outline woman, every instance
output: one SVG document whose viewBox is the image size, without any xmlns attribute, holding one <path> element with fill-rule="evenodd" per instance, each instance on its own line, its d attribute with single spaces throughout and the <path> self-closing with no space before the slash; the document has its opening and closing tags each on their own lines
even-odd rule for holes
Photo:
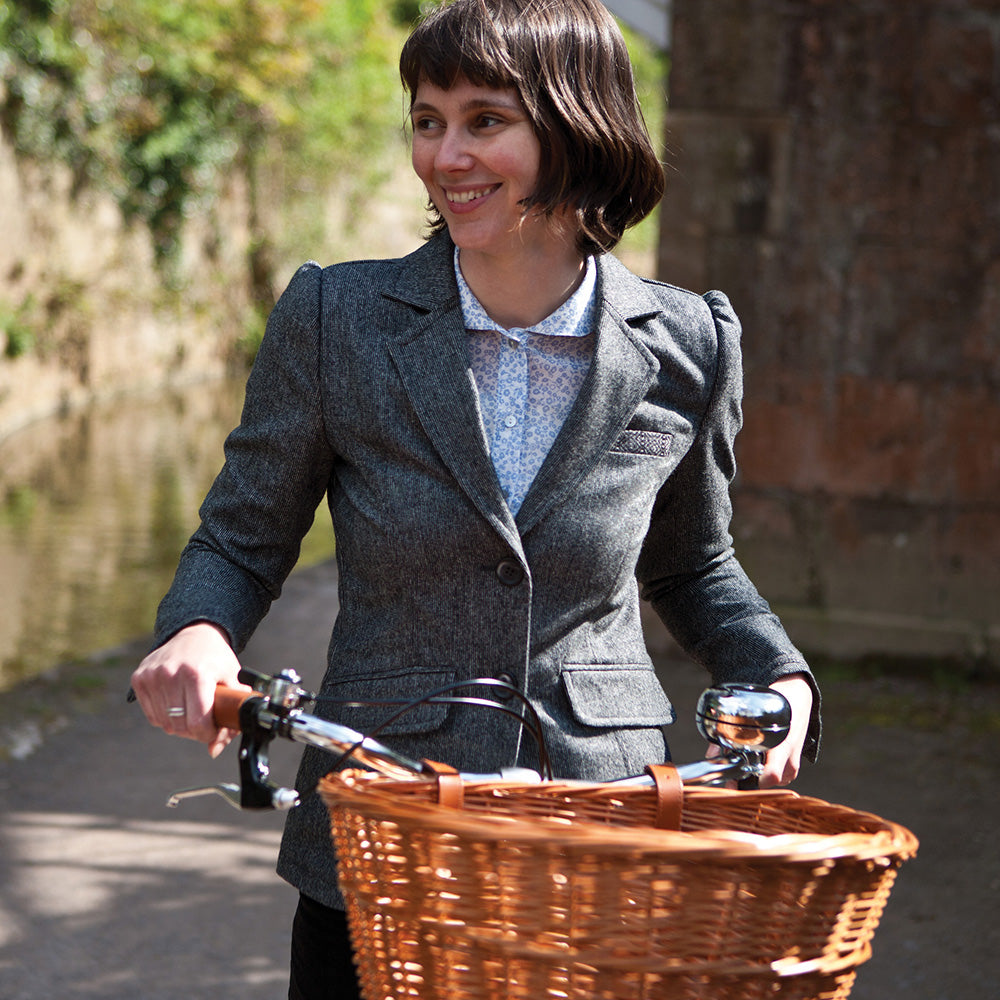
<svg viewBox="0 0 1000 1000">
<path fill-rule="evenodd" d="M 447 681 L 498 676 L 517 686 L 537 707 L 558 776 L 605 780 L 631 774 L 668 756 L 662 729 L 674 716 L 645 651 L 639 618 L 640 587 L 679 642 L 719 680 L 763 682 L 782 690 L 793 704 L 793 733 L 768 758 L 763 784 L 787 783 L 817 744 L 818 717 L 810 671 L 732 555 L 729 492 L 741 389 L 738 322 L 723 294 L 699 296 L 629 274 L 607 251 L 659 201 L 664 180 L 638 111 L 627 53 L 614 21 L 596 0 L 460 0 L 435 11 L 412 33 L 401 54 L 401 75 L 411 98 L 412 160 L 430 198 L 433 236 L 405 259 L 302 267 L 276 306 L 250 379 L 242 422 L 227 442 L 227 459 L 157 617 L 158 648 L 139 666 L 132 683 L 151 723 L 220 751 L 230 737 L 210 721 L 213 688 L 236 682 L 237 655 L 277 595 L 320 500 L 326 495 L 336 531 L 340 602 L 322 694 L 352 703 L 417 696 Z M 325 816 L 315 797 L 289 816 L 278 871 L 302 892 L 293 932 L 292 997 L 356 996 Z M 532 760 L 533 749 L 507 715 L 434 704 L 410 713 L 379 734 L 405 752 L 481 772 Z M 380 722 L 385 710 L 352 708 L 330 713 L 362 732 Z M 330 760 L 307 750 L 298 787 L 311 788 Z"/>
</svg>

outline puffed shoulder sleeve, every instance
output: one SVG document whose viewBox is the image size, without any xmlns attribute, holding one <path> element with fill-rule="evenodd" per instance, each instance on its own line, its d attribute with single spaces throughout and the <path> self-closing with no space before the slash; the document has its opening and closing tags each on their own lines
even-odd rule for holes
<svg viewBox="0 0 1000 1000">
<path fill-rule="evenodd" d="M 730 526 L 732 511 L 729 488 L 736 471 L 734 443 L 742 422 L 742 394 L 741 325 L 726 295 L 715 291 L 705 294 L 703 341 L 715 347 L 703 360 L 706 384 L 705 403 L 691 448 L 658 493 L 637 570 L 643 598 L 649 601 L 676 641 L 693 658 L 707 667 L 716 683 L 731 681 L 768 684 L 785 675 L 801 672 L 808 677 L 814 693 L 813 719 L 804 752 L 814 759 L 819 745 L 819 693 L 805 660 L 741 566 L 734 552 Z"/>
<path fill-rule="evenodd" d="M 156 638 L 161 643 L 192 620 L 210 620 L 226 631 L 235 650 L 241 650 L 275 598 L 298 557 L 301 540 L 308 530 L 330 480 L 333 458 L 325 430 L 319 378 L 322 313 L 322 269 L 311 262 L 298 270 L 271 313 L 247 386 L 241 422 L 225 441 L 225 463 L 200 509 L 201 524 L 183 551 L 175 578 L 157 613 Z"/>
</svg>

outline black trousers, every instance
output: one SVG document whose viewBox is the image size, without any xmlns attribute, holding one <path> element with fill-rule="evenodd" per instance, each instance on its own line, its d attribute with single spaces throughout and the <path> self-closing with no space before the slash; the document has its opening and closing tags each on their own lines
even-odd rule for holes
<svg viewBox="0 0 1000 1000">
<path fill-rule="evenodd" d="M 328 907 L 300 893 L 298 906 L 294 917 L 292 931 L 289 1000 L 361 1000 L 361 994 L 353 959 L 346 916 L 343 911 Z"/>
</svg>

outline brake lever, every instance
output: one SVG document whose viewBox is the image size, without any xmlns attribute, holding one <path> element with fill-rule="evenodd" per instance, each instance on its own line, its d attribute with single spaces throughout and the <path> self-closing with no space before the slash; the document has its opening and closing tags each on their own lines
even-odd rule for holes
<svg viewBox="0 0 1000 1000">
<path fill-rule="evenodd" d="M 213 794 L 217 794 L 236 810 L 240 811 L 254 807 L 242 804 L 242 789 L 237 783 L 225 782 L 212 786 L 194 787 L 175 791 L 167 800 L 167 807 L 175 808 L 185 799 Z M 270 803 L 256 808 L 284 811 L 296 807 L 299 803 L 298 791 L 273 785 Z"/>
<path fill-rule="evenodd" d="M 295 789 L 279 786 L 270 779 L 269 746 L 276 736 L 280 725 L 290 712 L 313 700 L 313 696 L 299 686 L 299 676 L 293 671 L 284 671 L 273 679 L 242 667 L 238 679 L 260 693 L 245 700 L 239 710 L 241 737 L 239 752 L 240 784 L 225 782 L 217 785 L 184 789 L 173 793 L 167 801 L 168 807 L 176 807 L 183 799 L 217 793 L 237 810 L 288 810 L 299 805 L 301 797 Z"/>
<path fill-rule="evenodd" d="M 211 794 L 217 794 L 224 799 L 230 805 L 237 810 L 241 810 L 240 799 L 241 791 L 239 785 L 229 782 L 211 786 L 192 787 L 175 791 L 168 799 L 166 805 L 170 808 L 175 808 L 185 799 L 203 796 Z"/>
</svg>

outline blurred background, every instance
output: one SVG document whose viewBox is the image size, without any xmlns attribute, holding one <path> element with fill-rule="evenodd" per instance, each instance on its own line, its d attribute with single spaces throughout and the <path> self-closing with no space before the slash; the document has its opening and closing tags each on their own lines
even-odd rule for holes
<svg viewBox="0 0 1000 1000">
<path fill-rule="evenodd" d="M 54 666 L 147 632 L 183 544 L 197 522 L 198 505 L 222 462 L 222 439 L 238 420 L 243 382 L 275 299 L 302 261 L 404 255 L 422 242 L 425 197 L 409 166 L 397 61 L 400 46 L 421 7 L 416 1 L 274 2 L 52 2 L 0 3 L 0 567 L 0 690 Z M 653 133 L 662 136 L 667 56 L 639 32 L 629 33 Z M 636 268 L 653 274 L 658 233 L 655 217 L 631 234 L 625 253 Z M 330 525 L 317 523 L 304 548 L 303 566 L 332 554 Z"/>
<path fill-rule="evenodd" d="M 1000 889 L 995 848 L 933 823 L 948 818 L 950 780 L 969 806 L 987 799 L 1000 773 L 988 754 L 1000 730 L 1000 8 L 995 0 L 781 0 L 620 0 L 608 4 L 625 26 L 650 131 L 661 143 L 669 184 L 660 210 L 628 236 L 620 254 L 635 271 L 702 292 L 716 287 L 728 292 L 744 324 L 745 398 L 733 527 L 737 554 L 816 668 L 828 697 L 828 760 L 841 767 L 830 783 L 806 787 L 908 821 L 906 791 L 922 747 L 937 754 L 934 791 L 920 799 L 942 894 L 949 857 L 965 850 L 961 896 Z M 300 262 L 405 254 L 421 242 L 424 196 L 409 167 L 396 56 L 422 5 L 418 0 L 121 0 L 0 2 L 0 693 L 21 694 L 24 717 L 0 729 L 0 764 L 24 761 L 128 667 L 104 650 L 139 651 L 242 405 L 242 384 L 275 299 Z M 896 980 L 930 926 L 925 899 L 915 895 L 890 968 Z M 39 708 L 22 694 L 55 677 L 80 694 L 74 708 Z M 320 518 L 303 549 L 304 581 L 332 556 L 335 539 Z M 951 941 L 950 991 L 910 984 L 910 997 L 962 997 L 961 970 L 978 967 Z M 677 656 L 668 637 L 650 621 L 649 647 L 665 664 Z M 870 792 L 872 780 L 897 787 L 888 797 Z M 894 761 L 892 774 L 872 755 L 877 747 Z"/>
</svg>

